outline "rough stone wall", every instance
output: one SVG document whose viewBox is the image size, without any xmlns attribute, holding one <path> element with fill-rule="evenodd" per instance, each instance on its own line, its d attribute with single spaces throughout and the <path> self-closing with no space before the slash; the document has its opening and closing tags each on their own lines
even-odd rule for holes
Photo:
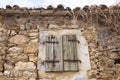
<svg viewBox="0 0 120 80">
<path fill-rule="evenodd" d="M 21 8 L 14 6 L 12 10 L 8 5 L 7 9 L 1 9 L 0 12 L 0 80 L 68 80 L 71 75 L 75 75 L 80 73 L 75 72 L 71 72 L 55 73 L 54 75 L 50 75 L 53 73 L 48 73 L 42 72 L 38 73 L 37 65 L 39 46 L 39 36 L 41 31 L 48 30 L 57 30 L 70 29 L 74 29 L 81 30 L 82 34 L 86 39 L 88 42 L 89 52 L 91 64 L 91 70 L 88 71 L 88 79 L 86 80 L 120 80 L 120 60 L 118 65 L 116 59 L 120 59 L 120 32 L 119 34 L 120 26 L 120 18 L 118 15 L 120 14 L 119 7 L 112 7 L 115 9 L 111 9 L 104 6 L 100 7 L 94 7 L 96 6 L 91 7 L 85 6 L 82 11 L 79 7 L 73 10 L 73 11 L 68 8 L 66 9 L 60 6 L 54 9 L 53 8 L 49 6 L 47 10 L 42 8 L 40 10 L 38 9 L 30 10 L 32 9 L 19 9 Z M 63 77 L 65 76 L 69 77 L 67 78 Z"/>
</svg>

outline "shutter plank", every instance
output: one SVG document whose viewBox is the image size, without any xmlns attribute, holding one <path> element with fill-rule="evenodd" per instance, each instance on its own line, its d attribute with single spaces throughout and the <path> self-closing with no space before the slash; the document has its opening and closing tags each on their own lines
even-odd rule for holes
<svg viewBox="0 0 120 80">
<path fill-rule="evenodd" d="M 63 54 L 64 60 L 69 60 L 69 47 L 68 43 L 69 45 L 68 41 L 68 37 L 66 35 L 62 37 L 62 41 L 63 47 L 62 45 L 63 49 Z M 70 70 L 69 69 L 70 66 L 69 63 L 64 61 L 64 71 Z"/>
<path fill-rule="evenodd" d="M 62 69 L 61 68 L 61 64 L 60 66 L 61 62 L 61 57 L 60 53 L 61 55 L 59 48 L 59 44 L 60 44 L 58 40 L 58 37 L 55 36 L 53 39 L 53 36 L 48 36 L 46 40 L 47 40 L 46 43 L 46 61 L 45 65 L 46 71 L 51 71 L 49 72 L 56 71 L 61 71 Z M 58 43 L 57 44 L 57 42 L 58 42 Z"/>
<path fill-rule="evenodd" d="M 68 45 L 70 46 L 69 51 L 69 58 L 70 56 L 69 60 L 74 60 L 74 56 L 73 49 L 74 51 L 73 47 L 73 43 L 74 42 L 70 41 L 69 40 L 73 40 L 73 36 L 72 35 L 68 35 L 68 43 L 70 43 Z M 74 62 L 68 62 L 70 66 L 69 65 L 69 69 L 70 71 L 75 68 Z"/>
<path fill-rule="evenodd" d="M 60 57 L 62 56 L 60 56 L 59 45 L 61 43 L 57 43 L 55 44 L 54 45 L 54 51 L 55 51 L 54 55 L 54 59 L 55 61 L 59 61 L 59 62 L 57 62 L 53 65 L 56 65 L 52 67 L 54 67 L 54 71 L 60 71 Z M 54 42 L 58 42 L 59 41 L 57 37 L 56 39 L 55 37 Z"/>
<path fill-rule="evenodd" d="M 53 44 L 51 43 L 46 43 L 46 50 L 47 48 L 46 53 L 46 57 L 47 57 L 46 61 L 52 61 L 53 59 Z M 51 71 L 52 69 L 52 64 L 47 62 L 46 63 L 46 71 Z M 47 41 L 52 41 L 51 36 L 47 36 L 46 42 Z"/>
<path fill-rule="evenodd" d="M 69 41 L 70 43 L 71 48 L 69 49 L 71 50 L 70 55 L 71 53 L 70 58 L 71 60 L 78 60 L 77 56 L 78 58 L 77 53 L 77 42 L 73 41 Z M 73 71 L 77 71 L 79 69 L 77 68 L 78 66 L 77 67 L 78 63 L 77 61 L 75 62 L 70 62 L 70 70 Z M 70 38 L 68 39 L 72 40 L 76 40 L 76 35 L 70 35 Z"/>
<path fill-rule="evenodd" d="M 59 47 L 59 49 L 58 47 L 59 53 L 57 57 L 59 57 L 60 61 L 59 65 L 60 63 L 60 69 L 59 67 L 60 71 L 63 71 L 63 59 L 62 46 L 62 37 L 60 37 L 58 38 L 59 44 L 58 43 Z"/>
<path fill-rule="evenodd" d="M 49 60 L 49 54 L 50 50 L 49 52 L 50 48 L 49 50 L 49 44 L 46 43 L 46 59 L 44 60 Z M 49 69 L 49 64 L 45 63 L 45 70 L 48 71 Z M 46 35 L 46 40 L 49 41 L 48 35 L 47 37 Z"/>
<path fill-rule="evenodd" d="M 77 71 L 78 69 L 78 62 L 76 61 L 77 62 L 73 61 L 78 59 L 77 56 L 78 58 L 77 53 L 77 42 L 75 42 L 76 38 L 76 35 L 64 35 L 63 38 L 63 47 L 64 61 L 64 71 Z"/>
</svg>

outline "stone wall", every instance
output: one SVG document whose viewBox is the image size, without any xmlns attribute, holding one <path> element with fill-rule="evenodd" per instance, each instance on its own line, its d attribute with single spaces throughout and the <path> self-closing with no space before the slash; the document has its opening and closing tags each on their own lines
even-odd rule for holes
<svg viewBox="0 0 120 80">
<path fill-rule="evenodd" d="M 104 6 L 100 6 L 96 7 L 94 6 L 88 7 L 90 6 L 86 6 L 82 9 L 78 8 L 73 9 L 75 10 L 68 9 L 70 8 L 65 9 L 60 5 L 59 4 L 57 8 L 53 8 L 49 6 L 47 9 L 42 8 L 38 9 L 32 9 L 20 8 L 15 6 L 12 8 L 8 6 L 6 8 L 8 9 L 1 9 L 0 12 L 0 80 L 68 80 L 72 80 L 71 76 L 76 76 L 81 73 L 79 72 L 73 72 L 51 73 L 47 73 L 43 71 L 39 71 L 37 68 L 38 66 L 39 44 L 40 38 L 39 38 L 41 30 L 42 31 L 49 31 L 54 30 L 52 31 L 63 30 L 70 30 L 68 29 L 80 30 L 82 34 L 86 39 L 88 43 L 88 46 L 90 58 L 91 68 L 87 73 L 87 80 L 120 80 L 120 61 L 116 59 L 120 59 L 120 35 L 119 30 L 120 24 L 119 20 L 120 18 L 118 15 L 120 14 L 119 7 L 113 7 L 108 8 Z"/>
</svg>

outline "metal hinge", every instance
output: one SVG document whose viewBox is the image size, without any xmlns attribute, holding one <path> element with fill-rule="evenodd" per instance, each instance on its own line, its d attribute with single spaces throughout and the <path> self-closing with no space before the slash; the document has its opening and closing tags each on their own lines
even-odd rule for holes
<svg viewBox="0 0 120 80">
<path fill-rule="evenodd" d="M 80 62 L 81 64 L 81 60 L 65 60 L 63 61 L 70 62 Z"/>
<path fill-rule="evenodd" d="M 80 42 L 79 40 L 72 39 L 68 39 L 68 41 L 75 42 L 81 43 Z"/>
</svg>

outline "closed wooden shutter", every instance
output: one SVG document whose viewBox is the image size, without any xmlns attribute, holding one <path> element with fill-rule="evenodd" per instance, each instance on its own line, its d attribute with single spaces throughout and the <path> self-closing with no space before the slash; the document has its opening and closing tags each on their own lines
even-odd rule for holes
<svg viewBox="0 0 120 80">
<path fill-rule="evenodd" d="M 49 35 L 51 36 L 47 36 L 46 41 L 46 55 L 45 66 L 45 70 L 48 71 L 52 72 L 53 71 L 62 71 L 62 64 L 61 60 L 62 56 L 61 55 L 60 42 L 57 36 Z"/>
<path fill-rule="evenodd" d="M 78 42 L 76 38 L 76 35 L 63 35 L 62 38 L 62 45 L 63 59 L 63 67 L 64 71 L 78 71 L 78 62 L 77 49 L 77 44 Z"/>
</svg>

